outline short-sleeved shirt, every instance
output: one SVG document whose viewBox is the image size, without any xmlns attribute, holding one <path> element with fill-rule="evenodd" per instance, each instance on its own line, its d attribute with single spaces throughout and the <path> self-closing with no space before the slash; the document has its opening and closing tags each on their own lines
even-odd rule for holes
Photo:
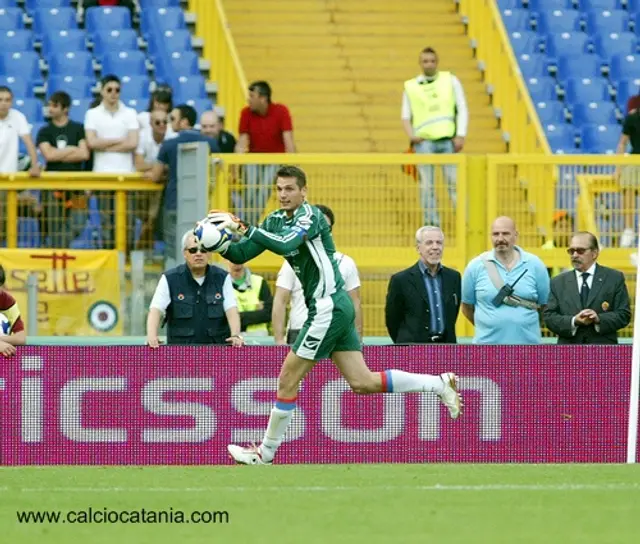
<svg viewBox="0 0 640 544">
<path fill-rule="evenodd" d="M 12 108 L 10 108 L 6 119 L 0 119 L 0 173 L 14 173 L 18 171 L 19 138 L 30 134 L 31 128 L 24 114 Z"/>
<path fill-rule="evenodd" d="M 21 318 L 20 311 L 17 303 L 13 296 L 3 289 L 0 289 L 0 314 L 4 315 L 9 325 L 9 329 L 6 334 L 10 334 L 20 332 L 24 330 L 24 324 Z"/>
<path fill-rule="evenodd" d="M 622 130 L 623 134 L 629 137 L 630 145 L 631 143 L 632 154 L 640 154 L 640 108 L 630 113 L 625 117 Z"/>
<path fill-rule="evenodd" d="M 307 319 L 308 311 L 303 295 L 302 286 L 293 269 L 286 260 L 277 275 L 276 287 L 280 287 L 291 292 L 291 307 L 288 328 L 290 330 L 300 330 Z M 344 289 L 348 292 L 360 287 L 361 284 L 357 267 L 353 259 L 348 256 L 336 251 L 333 258 L 337 261 L 340 272 L 344 280 Z"/>
<path fill-rule="evenodd" d="M 56 149 L 62 149 L 73 146 L 77 147 L 81 141 L 85 139 L 85 132 L 82 124 L 69 120 L 67 124 L 63 126 L 58 126 L 51 122 L 40 129 L 37 135 L 36 146 L 46 142 Z M 46 171 L 83 171 L 85 162 L 47 162 L 46 167 Z"/>
<path fill-rule="evenodd" d="M 208 142 L 211 153 L 219 153 L 218 143 L 215 139 L 205 136 L 195 130 L 185 130 L 180 132 L 177 137 L 164 141 L 158 153 L 157 161 L 167 166 L 169 170 L 169 178 L 163 194 L 164 209 L 174 211 L 177 207 L 177 177 L 178 155 L 178 147 L 180 144 L 196 142 Z"/>
<path fill-rule="evenodd" d="M 266 115 L 260 115 L 251 111 L 248 107 L 243 108 L 240 118 L 239 125 L 239 135 L 246 134 L 249 136 L 249 152 L 254 153 L 284 153 L 285 149 L 283 133 L 293 130 L 291 115 L 287 107 L 281 104 L 271 103 L 268 108 Z"/>
<path fill-rule="evenodd" d="M 504 282 L 511 285 L 527 269 L 526 273 L 514 287 L 514 295 L 545 305 L 548 301 L 550 289 L 550 280 L 544 263 L 536 256 L 516 247 L 520 254 L 520 260 L 509 272 L 495 257 L 495 252 L 491 251 L 474 258 L 465 269 L 462 280 L 462 303 L 475 306 L 474 317 L 475 325 L 474 344 L 538 344 L 542 341 L 538 311 L 521 307 L 514 307 L 503 304 L 497 308 L 493 303 L 498 291 L 488 274 L 483 260 L 485 256 L 496 264 L 499 273 Z"/>
</svg>

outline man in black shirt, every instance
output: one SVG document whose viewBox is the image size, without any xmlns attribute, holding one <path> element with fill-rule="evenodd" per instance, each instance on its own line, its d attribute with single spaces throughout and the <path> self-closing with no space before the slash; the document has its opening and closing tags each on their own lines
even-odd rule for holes
<svg viewBox="0 0 640 544">
<path fill-rule="evenodd" d="M 89 160 L 89 150 L 85 140 L 84 126 L 69 119 L 69 109 L 71 105 L 71 98 L 67 93 L 59 91 L 52 94 L 48 102 L 50 122 L 39 131 L 37 137 L 37 145 L 46 162 L 46 171 L 68 172 L 85 170 L 85 161 Z M 67 191 L 43 192 L 44 217 L 44 237 L 49 247 L 68 247 L 69 242 L 79 234 L 84 226 L 87 215 L 84 194 Z"/>
<path fill-rule="evenodd" d="M 230 132 L 223 130 L 223 123 L 220 117 L 213 111 L 207 111 L 202 114 L 200 121 L 201 133 L 212 138 L 217 140 L 220 149 L 220 153 L 235 153 L 236 139 Z"/>
</svg>

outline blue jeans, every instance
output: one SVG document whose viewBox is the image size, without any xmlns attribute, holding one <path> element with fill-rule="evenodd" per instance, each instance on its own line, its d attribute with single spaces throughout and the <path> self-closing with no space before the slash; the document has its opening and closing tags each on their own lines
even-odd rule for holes
<svg viewBox="0 0 640 544">
<path fill-rule="evenodd" d="M 421 204 L 423 208 L 423 215 L 424 225 L 440 226 L 440 220 L 435 193 L 435 166 L 421 165 L 418 169 L 420 176 L 420 194 Z M 434 141 L 426 140 L 414 146 L 415 152 L 421 154 L 454 154 L 454 149 L 453 140 L 444 140 Z M 442 167 L 447 190 L 452 204 L 455 210 L 457 200 L 456 183 L 456 167 L 447 165 Z"/>
<path fill-rule="evenodd" d="M 234 213 L 250 224 L 254 225 L 258 225 L 263 214 L 275 182 L 275 174 L 280 165 L 270 165 L 248 165 L 244 166 L 241 180 L 241 185 L 240 189 L 233 191 L 231 195 L 232 203 L 234 207 Z"/>
</svg>

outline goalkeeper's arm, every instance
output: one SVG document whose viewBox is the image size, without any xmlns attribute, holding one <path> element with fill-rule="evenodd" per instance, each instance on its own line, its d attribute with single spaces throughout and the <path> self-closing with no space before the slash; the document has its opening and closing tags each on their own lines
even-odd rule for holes
<svg viewBox="0 0 640 544">
<path fill-rule="evenodd" d="M 265 251 L 265 247 L 258 244 L 247 238 L 245 238 L 240 241 L 235 243 L 231 243 L 225 251 L 220 253 L 224 258 L 235 264 L 243 264 L 258 256 Z"/>
<path fill-rule="evenodd" d="M 246 236 L 249 241 L 254 243 L 279 255 L 285 255 L 292 252 L 305 242 L 308 232 L 300 227 L 295 226 L 287 229 L 281 234 L 274 234 L 258 227 L 249 227 Z"/>
</svg>

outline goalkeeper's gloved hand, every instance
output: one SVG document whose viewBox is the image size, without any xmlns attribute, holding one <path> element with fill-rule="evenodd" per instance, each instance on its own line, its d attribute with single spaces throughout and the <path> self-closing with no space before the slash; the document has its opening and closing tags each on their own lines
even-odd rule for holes
<svg viewBox="0 0 640 544">
<path fill-rule="evenodd" d="M 227 229 L 235 233 L 237 233 L 243 236 L 249 231 L 250 225 L 246 224 L 239 218 L 231 213 L 220 210 L 214 210 L 216 209 L 210 211 L 207 216 L 207 220 L 216 226 L 220 230 Z"/>
</svg>

